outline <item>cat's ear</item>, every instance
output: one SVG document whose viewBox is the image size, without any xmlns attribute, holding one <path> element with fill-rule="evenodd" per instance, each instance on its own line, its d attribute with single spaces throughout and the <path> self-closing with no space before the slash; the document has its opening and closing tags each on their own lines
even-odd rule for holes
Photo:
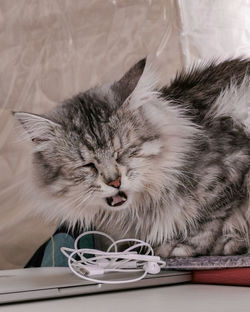
<svg viewBox="0 0 250 312">
<path fill-rule="evenodd" d="M 121 103 L 123 103 L 130 95 L 133 92 L 137 85 L 143 73 L 146 63 L 146 58 L 144 58 L 131 67 L 124 75 L 121 79 L 113 84 L 111 88 L 116 94 L 120 99 Z"/>
<path fill-rule="evenodd" d="M 54 137 L 56 132 L 60 129 L 60 125 L 45 117 L 39 115 L 23 112 L 11 112 L 14 116 L 20 123 L 23 127 L 26 133 L 32 142 L 36 145 L 40 145 L 45 143 L 49 141 Z"/>
<path fill-rule="evenodd" d="M 132 110 L 136 110 L 141 107 L 144 106 L 144 107 L 152 105 L 159 96 L 158 91 L 159 81 L 157 75 L 157 68 L 153 65 L 152 64 L 147 62 L 142 73 L 141 77 L 139 78 L 135 87 L 123 103 L 123 107 L 124 105 L 128 107 Z"/>
</svg>

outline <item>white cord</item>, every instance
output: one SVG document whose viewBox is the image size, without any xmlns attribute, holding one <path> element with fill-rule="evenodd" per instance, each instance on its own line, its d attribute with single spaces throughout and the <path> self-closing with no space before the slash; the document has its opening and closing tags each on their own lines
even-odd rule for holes
<svg viewBox="0 0 250 312">
<path fill-rule="evenodd" d="M 75 241 L 74 245 L 74 249 L 65 247 L 61 247 L 61 251 L 68 259 L 68 265 L 72 272 L 79 277 L 86 280 L 98 283 L 109 284 L 117 284 L 135 282 L 144 278 L 148 274 L 155 274 L 159 273 L 161 268 L 165 266 L 166 263 L 157 256 L 154 256 L 153 248 L 146 242 L 136 239 L 123 239 L 115 241 L 112 237 L 104 233 L 97 231 L 88 231 L 78 236 Z M 83 237 L 90 234 L 97 234 L 105 237 L 109 239 L 111 243 L 106 252 L 100 250 L 84 248 L 78 249 L 79 240 Z M 127 280 L 103 280 L 91 277 L 89 276 L 102 275 L 107 272 L 143 272 L 139 277 Z M 118 245 L 122 243 L 131 243 L 131 242 L 135 244 L 121 252 L 118 252 Z M 145 249 L 145 254 L 139 254 L 135 249 Z M 92 256 L 88 258 L 84 255 L 89 255 Z M 111 252 L 112 248 L 115 251 Z"/>
</svg>

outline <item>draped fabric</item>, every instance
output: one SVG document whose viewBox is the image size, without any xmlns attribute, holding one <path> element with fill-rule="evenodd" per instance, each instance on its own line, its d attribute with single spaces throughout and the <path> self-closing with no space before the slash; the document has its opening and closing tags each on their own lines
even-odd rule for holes
<svg viewBox="0 0 250 312">
<path fill-rule="evenodd" d="M 54 0 L 0 0 L 0 268 L 16 268 L 24 266 L 34 251 L 50 237 L 57 225 L 51 223 L 31 214 L 32 209 L 28 193 L 24 189 L 27 169 L 31 161 L 29 144 L 23 143 L 18 134 L 20 130 L 15 124 L 10 112 L 19 110 L 37 113 L 42 113 L 52 108 L 58 103 L 78 92 L 95 85 L 112 81 L 119 78 L 133 63 L 146 56 L 158 69 L 159 76 L 162 83 L 168 83 L 177 71 L 184 67 L 188 67 L 193 62 L 199 63 L 212 58 L 223 58 L 242 55 L 246 56 L 250 55 L 250 1 L 244 0 L 187 0 Z"/>
</svg>

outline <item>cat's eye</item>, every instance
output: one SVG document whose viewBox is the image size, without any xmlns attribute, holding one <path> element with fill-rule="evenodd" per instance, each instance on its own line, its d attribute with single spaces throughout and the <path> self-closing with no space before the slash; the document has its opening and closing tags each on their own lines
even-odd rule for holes
<svg viewBox="0 0 250 312">
<path fill-rule="evenodd" d="M 130 151 L 130 152 L 128 156 L 130 158 L 137 156 L 138 152 L 137 150 L 134 150 Z"/>
<path fill-rule="evenodd" d="M 115 160 L 118 160 L 119 162 L 119 158 L 120 159 L 122 155 L 122 151 L 120 150 L 114 152 L 114 156 Z"/>
<path fill-rule="evenodd" d="M 128 158 L 137 157 L 138 155 L 139 150 L 138 147 L 132 147 L 134 148 L 130 148 L 128 151 Z"/>
</svg>

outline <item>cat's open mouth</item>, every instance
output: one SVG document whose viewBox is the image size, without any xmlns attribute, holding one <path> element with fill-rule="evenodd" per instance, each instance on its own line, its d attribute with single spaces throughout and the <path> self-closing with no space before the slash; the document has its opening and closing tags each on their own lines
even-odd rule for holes
<svg viewBox="0 0 250 312">
<path fill-rule="evenodd" d="M 109 206 L 113 207 L 120 206 L 126 202 L 127 200 L 127 195 L 123 192 L 119 191 L 117 194 L 111 197 L 106 198 L 106 201 Z"/>
</svg>

